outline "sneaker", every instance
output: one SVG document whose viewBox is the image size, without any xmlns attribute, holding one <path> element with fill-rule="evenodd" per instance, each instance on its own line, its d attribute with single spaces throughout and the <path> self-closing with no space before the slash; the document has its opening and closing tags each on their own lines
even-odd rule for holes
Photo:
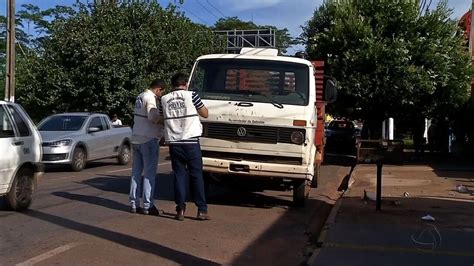
<svg viewBox="0 0 474 266">
<path fill-rule="evenodd" d="M 209 220 L 211 219 L 207 212 L 202 212 L 198 211 L 196 218 L 198 220 L 204 221 L 205 220 Z"/>
<path fill-rule="evenodd" d="M 157 209 L 155 206 L 153 206 L 148 209 L 143 209 L 143 212 L 141 212 L 145 215 L 149 215 L 160 216 L 164 214 L 164 211 L 162 210 Z"/>
<path fill-rule="evenodd" d="M 177 211 L 177 213 L 175 217 L 177 220 L 182 221 L 184 220 L 184 210 L 181 210 Z"/>
</svg>

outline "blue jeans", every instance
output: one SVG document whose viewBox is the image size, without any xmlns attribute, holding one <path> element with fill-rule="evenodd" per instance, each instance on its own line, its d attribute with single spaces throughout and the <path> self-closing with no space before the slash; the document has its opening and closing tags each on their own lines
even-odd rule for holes
<svg viewBox="0 0 474 266">
<path fill-rule="evenodd" d="M 129 199 L 132 208 L 140 207 L 140 197 L 143 197 L 143 209 L 150 209 L 154 204 L 154 195 L 155 181 L 159 156 L 159 143 L 157 139 L 153 139 L 143 144 L 133 144 L 133 160 L 131 181 Z"/>
<path fill-rule="evenodd" d="M 187 173 L 189 170 L 190 188 L 193 192 L 193 199 L 200 212 L 207 212 L 207 205 L 205 196 L 203 176 L 202 172 L 203 168 L 203 164 L 200 143 L 194 144 L 171 144 L 169 148 L 172 167 L 174 174 L 174 191 L 176 207 L 176 211 L 185 210 Z"/>
</svg>

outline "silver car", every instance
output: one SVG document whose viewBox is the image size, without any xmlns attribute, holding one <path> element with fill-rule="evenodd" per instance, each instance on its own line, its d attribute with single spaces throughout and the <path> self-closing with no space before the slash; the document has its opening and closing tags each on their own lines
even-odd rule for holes
<svg viewBox="0 0 474 266">
<path fill-rule="evenodd" d="M 42 137 L 43 156 L 42 161 L 46 164 L 69 164 L 74 171 L 81 171 L 86 165 L 88 161 L 110 158 L 117 158 L 120 164 L 128 164 L 131 159 L 131 146 L 130 142 L 132 133 L 130 127 L 123 126 L 115 127 L 111 124 L 110 120 L 107 115 L 96 113 L 77 112 L 79 113 L 65 113 L 52 115 L 46 118 L 38 125 L 38 129 Z"/>
</svg>

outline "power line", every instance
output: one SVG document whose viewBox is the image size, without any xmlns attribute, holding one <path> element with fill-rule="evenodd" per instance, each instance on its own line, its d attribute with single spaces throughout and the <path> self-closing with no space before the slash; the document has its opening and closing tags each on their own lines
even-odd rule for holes
<svg viewBox="0 0 474 266">
<path fill-rule="evenodd" d="M 181 8 L 182 8 L 187 12 L 188 12 L 195 17 L 203 22 L 205 22 L 203 23 L 209 25 L 209 23 L 205 20 L 195 14 L 189 10 L 184 7 L 184 5 L 182 5 Z"/>
<path fill-rule="evenodd" d="M 219 9 L 210 2 L 208 1 L 210 0 L 206 0 L 207 3 L 216 10 L 224 17 L 226 17 L 226 15 L 222 13 Z"/>
<path fill-rule="evenodd" d="M 196 0 L 197 3 L 207 11 L 208 11 L 208 13 L 215 17 L 217 19 L 219 19 L 219 17 L 217 16 L 211 11 L 206 7 L 198 0 Z"/>
</svg>

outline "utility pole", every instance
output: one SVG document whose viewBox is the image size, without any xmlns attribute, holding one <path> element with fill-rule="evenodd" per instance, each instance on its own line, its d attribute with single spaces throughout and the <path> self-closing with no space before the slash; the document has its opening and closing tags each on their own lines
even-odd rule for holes
<svg viewBox="0 0 474 266">
<path fill-rule="evenodd" d="M 469 54 L 471 58 L 471 66 L 474 71 L 474 0 L 472 0 L 471 4 L 471 8 L 470 27 L 469 46 Z M 474 73 L 471 79 L 471 107 L 474 111 Z"/>
<path fill-rule="evenodd" d="M 9 101 L 14 102 L 15 100 L 15 0 L 7 0 L 7 31 L 6 60 L 6 69 L 5 92 L 5 101 Z"/>
</svg>

